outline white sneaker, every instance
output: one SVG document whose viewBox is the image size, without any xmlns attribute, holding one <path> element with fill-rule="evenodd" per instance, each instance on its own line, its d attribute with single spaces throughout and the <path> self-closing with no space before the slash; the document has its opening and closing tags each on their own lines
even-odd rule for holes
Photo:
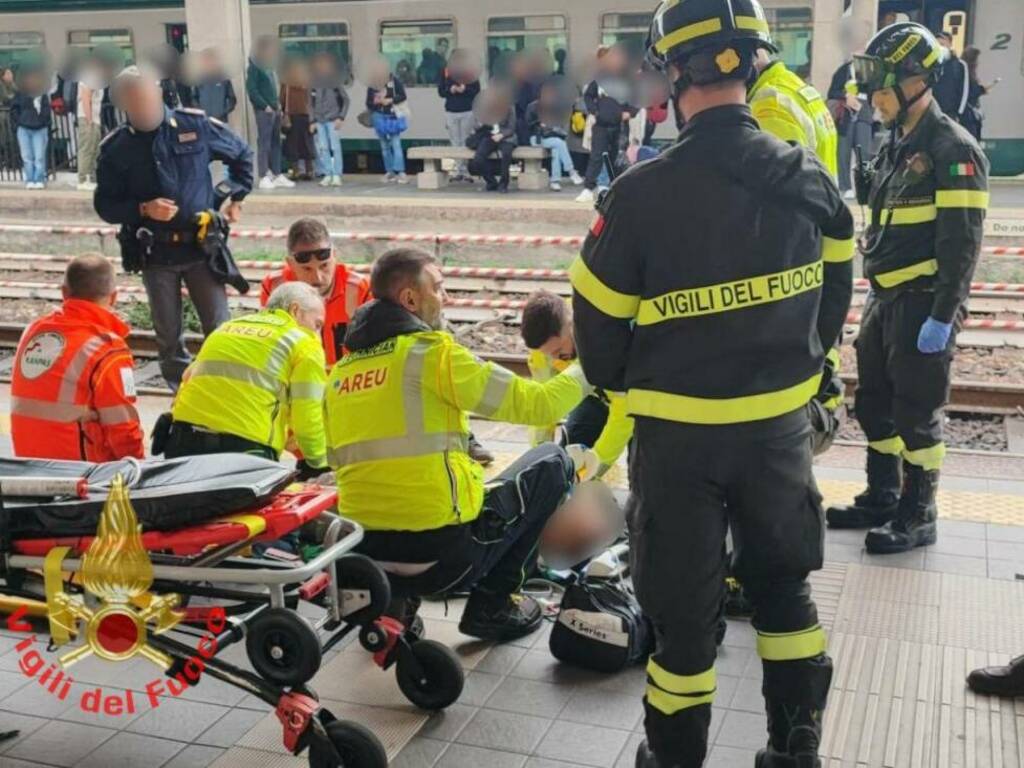
<svg viewBox="0 0 1024 768">
<path fill-rule="evenodd" d="M 273 181 L 275 187 L 284 188 L 293 188 L 296 186 L 295 182 L 290 179 L 284 174 L 279 174 Z"/>
<path fill-rule="evenodd" d="M 551 181 L 549 184 L 549 188 L 553 191 L 559 192 L 563 189 L 559 181 Z"/>
<path fill-rule="evenodd" d="M 44 190 L 46 187 L 46 183 L 44 182 L 36 182 L 35 188 L 38 190 Z"/>
<path fill-rule="evenodd" d="M 320 180 L 319 185 L 321 187 L 329 187 L 332 182 L 332 176 L 326 175 Z"/>
<path fill-rule="evenodd" d="M 397 180 L 398 184 L 409 184 L 409 178 L 407 174 L 403 172 L 398 175 Z"/>
<path fill-rule="evenodd" d="M 342 187 L 342 177 L 338 175 L 331 177 L 331 183 L 330 181 L 332 187 Z"/>
<path fill-rule="evenodd" d="M 274 179 L 274 177 L 269 174 L 261 178 L 258 187 L 260 190 L 267 191 L 274 190 L 276 186 Z"/>
<path fill-rule="evenodd" d="M 36 189 L 35 182 L 26 182 L 25 185 L 25 189 L 28 190 L 32 190 Z"/>
<path fill-rule="evenodd" d="M 581 186 L 584 182 L 584 178 L 577 172 L 573 171 L 570 176 L 571 181 L 573 185 L 577 186 Z"/>
<path fill-rule="evenodd" d="M 386 184 L 392 182 L 395 178 L 394 174 L 390 173 L 386 173 L 385 175 L 381 177 L 381 183 Z"/>
<path fill-rule="evenodd" d="M 855 191 L 852 189 L 847 189 L 843 194 L 843 199 L 850 200 L 855 199 Z"/>
<path fill-rule="evenodd" d="M 76 188 L 79 191 L 85 191 L 90 192 L 95 190 L 97 186 L 95 182 L 89 181 L 79 182 Z"/>
<path fill-rule="evenodd" d="M 595 196 L 593 191 L 589 189 L 584 189 L 575 199 L 576 202 L 583 203 L 593 203 L 595 199 Z"/>
</svg>

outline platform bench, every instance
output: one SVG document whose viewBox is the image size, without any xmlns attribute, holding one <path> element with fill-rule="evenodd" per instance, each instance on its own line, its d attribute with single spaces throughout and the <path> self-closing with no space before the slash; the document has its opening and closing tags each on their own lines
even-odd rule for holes
<svg viewBox="0 0 1024 768">
<path fill-rule="evenodd" d="M 475 152 L 469 148 L 448 146 L 419 146 L 408 149 L 408 159 L 422 161 L 425 169 L 417 175 L 417 188 L 422 189 L 440 189 L 448 185 L 448 175 L 442 169 L 442 160 L 469 161 L 475 156 Z M 538 147 L 518 147 L 513 152 L 512 159 L 523 163 L 523 170 L 518 176 L 518 188 L 525 190 L 540 190 L 546 187 L 549 176 L 543 167 L 543 162 L 549 155 L 548 149 Z M 497 160 L 497 153 L 490 156 Z"/>
</svg>

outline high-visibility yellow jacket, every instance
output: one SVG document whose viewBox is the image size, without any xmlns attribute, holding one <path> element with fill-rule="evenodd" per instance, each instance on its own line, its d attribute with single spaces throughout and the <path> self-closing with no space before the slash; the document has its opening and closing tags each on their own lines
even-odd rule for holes
<svg viewBox="0 0 1024 768">
<path fill-rule="evenodd" d="M 783 62 L 777 60 L 764 69 L 748 91 L 748 101 L 753 115 L 762 129 L 782 140 L 795 142 L 813 151 L 834 177 L 838 175 L 838 134 L 833 119 L 825 101 L 817 90 L 786 68 Z"/>
<path fill-rule="evenodd" d="M 224 323 L 206 339 L 196 359 L 187 371 L 172 410 L 173 418 L 217 432 L 235 435 L 270 447 L 279 453 L 284 449 L 289 428 L 294 436 L 306 462 L 315 467 L 324 466 L 326 451 L 322 404 L 326 378 L 324 353 L 318 335 L 298 324 L 288 312 L 279 309 L 259 312 Z"/>
<path fill-rule="evenodd" d="M 609 408 L 608 418 L 602 431 L 592 448 L 600 461 L 602 469 L 612 466 L 625 449 L 633 433 L 634 421 L 627 413 L 624 394 L 620 393 L 604 392 Z M 544 382 L 571 366 L 572 362 L 554 359 L 539 350 L 531 350 L 526 361 L 535 381 Z M 553 439 L 556 425 L 550 424 L 531 430 L 532 445 L 536 445 Z"/>
<path fill-rule="evenodd" d="M 445 332 L 432 331 L 401 307 L 387 301 L 375 301 L 359 309 L 344 342 L 349 351 L 330 372 L 325 403 L 329 463 L 336 471 L 340 513 L 371 530 L 423 531 L 473 521 L 479 514 L 485 493 L 481 466 L 468 457 L 469 412 L 502 421 L 538 426 L 560 420 L 591 391 L 577 365 L 543 384 L 519 377 L 496 364 L 483 362 Z"/>
</svg>

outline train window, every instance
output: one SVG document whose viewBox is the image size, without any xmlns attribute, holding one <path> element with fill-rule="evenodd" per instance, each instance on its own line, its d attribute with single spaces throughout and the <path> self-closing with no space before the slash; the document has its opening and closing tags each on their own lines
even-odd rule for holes
<svg viewBox="0 0 1024 768">
<path fill-rule="evenodd" d="M 40 48 L 44 45 L 44 35 L 39 32 L 26 31 L 22 32 L 0 32 L 0 67 L 10 66 L 18 61 L 22 54 Z"/>
<path fill-rule="evenodd" d="M 779 49 L 779 57 L 783 60 L 787 67 L 801 77 L 806 79 L 810 77 L 813 28 L 812 11 L 808 8 L 766 8 L 765 12 L 771 31 L 773 39 Z"/>
<path fill-rule="evenodd" d="M 344 22 L 333 22 L 331 23 L 288 23 L 279 25 L 279 35 L 285 55 L 308 57 L 325 51 L 333 54 L 341 65 L 347 69 L 350 65 L 349 26 Z"/>
<path fill-rule="evenodd" d="M 131 29 L 104 29 L 102 30 L 73 30 L 68 33 L 68 43 L 70 47 L 83 48 L 91 51 L 100 47 L 107 49 L 115 48 L 121 51 L 124 66 L 135 64 L 135 53 Z"/>
<path fill-rule="evenodd" d="M 487 65 L 490 76 L 504 76 L 508 74 L 508 65 L 514 53 L 529 49 L 546 50 L 551 57 L 552 70 L 557 74 L 564 74 L 567 61 L 568 43 L 566 17 L 558 15 L 496 17 L 488 20 L 487 43 Z"/>
<path fill-rule="evenodd" d="M 610 13 L 602 15 L 601 30 L 601 45 L 608 46 L 618 44 L 624 45 L 632 55 L 639 57 L 643 55 L 646 41 L 653 15 L 649 13 Z"/>
<path fill-rule="evenodd" d="M 448 52 L 455 47 L 454 23 L 449 20 L 430 20 L 426 21 L 404 21 L 382 22 L 380 29 L 380 51 L 388 61 L 393 73 L 406 87 L 435 86 L 447 62 Z"/>
</svg>

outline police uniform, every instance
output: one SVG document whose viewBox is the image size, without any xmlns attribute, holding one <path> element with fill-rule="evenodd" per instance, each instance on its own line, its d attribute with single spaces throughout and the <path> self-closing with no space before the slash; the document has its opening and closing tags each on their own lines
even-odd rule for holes
<svg viewBox="0 0 1024 768">
<path fill-rule="evenodd" d="M 829 172 L 811 155 L 760 130 L 747 105 L 734 104 L 704 110 L 689 118 L 676 144 L 658 158 L 634 167 L 614 181 L 571 272 L 576 341 L 587 378 L 593 385 L 626 392 L 627 409 L 636 422 L 630 468 L 629 518 L 632 573 L 641 605 L 654 624 L 657 646 L 649 662 L 645 706 L 646 743 L 638 753 L 638 766 L 666 768 L 702 765 L 715 690 L 715 633 L 724 587 L 724 545 L 727 529 L 733 533 L 736 572 L 752 601 L 769 726 L 769 747 L 758 757 L 762 766 L 791 766 L 798 757 L 817 756 L 822 716 L 831 677 L 831 664 L 806 577 L 823 563 L 821 498 L 814 484 L 807 404 L 819 389 L 825 355 L 841 334 L 852 291 L 853 220 Z M 755 0 L 665 0 L 655 14 L 650 38 L 656 61 L 679 68 L 676 90 L 747 75 L 757 46 L 772 49 L 762 8 Z"/>
<path fill-rule="evenodd" d="M 952 359 L 984 233 L 983 225 L 989 197 L 987 189 L 988 161 L 973 138 L 932 100 L 908 135 L 894 126 L 897 137 L 877 157 L 867 202 L 871 216 L 861 245 L 865 274 L 873 289 L 864 309 L 857 342 L 858 385 L 855 412 L 868 440 L 868 489 L 850 506 L 829 509 L 829 524 L 838 527 L 886 524 L 867 535 L 868 550 L 880 553 L 899 551 L 935 542 L 935 494 L 945 449 L 942 437 L 942 409 L 948 398 Z M 853 60 L 863 91 L 893 86 L 914 73 L 932 76 L 941 59 L 940 49 L 928 31 L 917 24 L 896 24 L 879 32 L 869 45 L 865 56 Z M 948 337 L 941 349 L 923 352 L 919 338 L 925 325 L 946 326 Z M 866 84 L 864 67 L 887 61 L 878 72 L 888 79 Z"/>
<path fill-rule="evenodd" d="M 153 132 L 141 132 L 126 123 L 108 135 L 100 148 L 94 206 L 101 219 L 121 226 L 120 239 L 127 271 L 142 271 L 158 343 L 161 373 L 174 389 L 191 359 L 184 345 L 181 292 L 182 281 L 187 287 L 206 336 L 229 317 L 224 287 L 213 279 L 197 238 L 196 214 L 219 207 L 227 198 L 241 202 L 252 188 L 252 154 L 247 144 L 224 124 L 196 109 L 167 110 L 162 124 Z M 173 199 L 179 210 L 170 222 L 159 222 L 141 217 L 140 204 L 158 198 Z M 229 177 L 214 188 L 209 167 L 213 160 L 224 162 Z"/>
</svg>

